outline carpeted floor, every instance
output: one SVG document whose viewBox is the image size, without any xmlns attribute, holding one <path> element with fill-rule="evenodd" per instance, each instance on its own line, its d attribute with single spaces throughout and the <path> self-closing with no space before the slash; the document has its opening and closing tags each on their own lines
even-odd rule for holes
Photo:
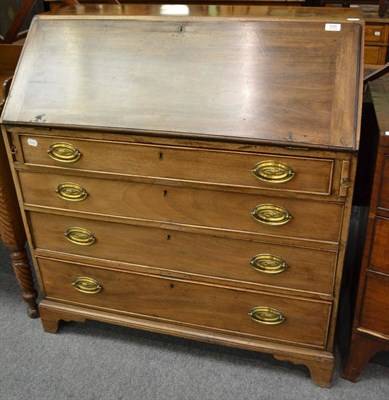
<svg viewBox="0 0 389 400">
<path fill-rule="evenodd" d="M 66 400 L 70 399 L 85 400 L 117 400 L 121 399 L 142 400 L 181 400 L 198 399 L 207 400 L 282 399 L 378 400 L 387 400 L 389 396 L 389 354 L 385 353 L 368 364 L 359 383 L 353 384 L 339 377 L 339 356 L 331 390 L 318 388 L 311 381 L 305 367 L 275 360 L 270 356 L 257 353 L 204 344 L 95 322 L 64 324 L 57 335 L 44 333 L 39 320 L 32 320 L 27 317 L 25 304 L 22 300 L 5 249 L 0 247 L 0 400 Z"/>
</svg>

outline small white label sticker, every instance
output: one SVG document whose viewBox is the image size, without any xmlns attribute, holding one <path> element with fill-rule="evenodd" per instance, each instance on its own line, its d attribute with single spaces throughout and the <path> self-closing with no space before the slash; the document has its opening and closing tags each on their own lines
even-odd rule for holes
<svg viewBox="0 0 389 400">
<path fill-rule="evenodd" d="M 325 31 L 341 31 L 341 24 L 331 23 L 326 23 L 325 26 Z"/>
<path fill-rule="evenodd" d="M 381 36 L 381 32 L 379 31 L 375 31 L 374 34 L 376 36 Z"/>
<path fill-rule="evenodd" d="M 385 135 L 388 136 L 389 136 L 389 131 L 385 131 Z"/>
<path fill-rule="evenodd" d="M 36 147 L 38 145 L 38 141 L 34 139 L 28 138 L 27 141 L 28 145 Z"/>
<path fill-rule="evenodd" d="M 347 18 L 347 21 L 360 21 L 360 18 Z M 351 5 L 350 6 L 351 8 Z"/>
</svg>

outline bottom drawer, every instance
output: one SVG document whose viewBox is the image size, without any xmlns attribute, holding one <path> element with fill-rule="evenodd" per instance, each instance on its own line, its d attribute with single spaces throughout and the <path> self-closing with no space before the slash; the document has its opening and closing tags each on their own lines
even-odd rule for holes
<svg viewBox="0 0 389 400">
<path fill-rule="evenodd" d="M 216 286 L 142 274 L 84 265 L 79 265 L 47 259 L 39 258 L 39 266 L 47 298 L 122 313 L 127 313 L 137 316 L 174 323 L 180 325 L 202 327 L 248 337 L 249 336 L 324 348 L 326 341 L 331 305 L 325 302 L 270 295 L 254 291 L 238 290 L 230 287 Z M 259 306 L 271 308 L 263 313 L 258 310 L 253 316 L 255 320 L 248 314 Z M 91 279 L 89 286 L 88 279 L 76 280 L 81 277 Z M 273 310 L 277 310 L 281 315 L 276 314 Z M 79 291 L 83 290 L 89 293 Z"/>
<path fill-rule="evenodd" d="M 360 326 L 369 330 L 377 332 L 382 334 L 389 335 L 389 315 L 387 311 L 389 308 L 389 276 L 376 275 L 371 273 L 367 280 L 365 288 L 364 297 L 360 318 Z"/>
</svg>

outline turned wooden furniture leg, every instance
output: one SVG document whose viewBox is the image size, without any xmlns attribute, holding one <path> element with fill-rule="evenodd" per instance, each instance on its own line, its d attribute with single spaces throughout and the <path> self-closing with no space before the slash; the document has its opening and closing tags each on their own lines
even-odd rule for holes
<svg viewBox="0 0 389 400">
<path fill-rule="evenodd" d="M 363 369 L 368 362 L 375 354 L 383 349 L 382 343 L 374 339 L 370 339 L 370 338 L 356 332 L 353 332 L 352 337 L 351 344 L 347 361 L 342 374 L 342 378 L 346 379 L 353 382 L 357 381 Z"/>
<path fill-rule="evenodd" d="M 18 283 L 22 291 L 22 298 L 27 302 L 28 306 L 27 312 L 30 318 L 35 318 L 39 317 L 39 313 L 36 301 L 37 299 L 37 291 L 35 290 L 32 272 L 24 245 L 26 240 L 24 234 L 21 234 L 18 238 L 14 236 L 13 224 L 20 229 L 23 229 L 21 218 L 18 219 L 12 218 L 12 220 L 4 207 L 3 196 L 3 191 L 0 186 L 0 225 L 1 237 L 4 244 L 9 250 L 13 268 Z M 15 239 L 18 239 L 16 244 Z"/>
<path fill-rule="evenodd" d="M 22 297 L 28 304 L 28 315 L 32 318 L 37 318 L 39 314 L 36 302 L 37 297 L 37 293 L 34 287 L 32 273 L 24 246 L 26 242 L 26 237 L 19 208 L 13 183 L 7 160 L 3 139 L 0 136 L 0 235 L 3 242 L 10 252 L 13 268 L 15 272 L 16 278 L 22 291 Z"/>
<path fill-rule="evenodd" d="M 37 318 L 39 314 L 36 301 L 37 299 L 37 293 L 35 289 L 30 267 L 26 251 L 23 247 L 17 251 L 11 251 L 10 254 L 14 271 L 16 276 L 17 281 L 19 285 L 22 290 L 22 298 L 27 302 L 28 306 L 28 313 L 29 317 L 33 318 Z"/>
</svg>

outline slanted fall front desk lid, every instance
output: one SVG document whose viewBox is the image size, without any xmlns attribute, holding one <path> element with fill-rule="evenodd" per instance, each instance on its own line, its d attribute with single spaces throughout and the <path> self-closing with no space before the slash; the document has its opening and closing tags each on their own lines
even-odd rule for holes
<svg viewBox="0 0 389 400">
<path fill-rule="evenodd" d="M 339 10 L 315 15 L 313 9 L 289 8 L 274 13 L 275 8 L 246 7 L 244 16 L 226 7 L 219 7 L 209 16 L 206 12 L 177 16 L 155 15 L 97 16 L 40 16 L 33 21 L 2 118 L 2 124 L 81 128 L 110 131 L 134 132 L 214 139 L 311 146 L 329 148 L 356 149 L 358 145 L 361 67 L 360 53 L 361 49 L 362 24 L 355 11 Z"/>
</svg>

